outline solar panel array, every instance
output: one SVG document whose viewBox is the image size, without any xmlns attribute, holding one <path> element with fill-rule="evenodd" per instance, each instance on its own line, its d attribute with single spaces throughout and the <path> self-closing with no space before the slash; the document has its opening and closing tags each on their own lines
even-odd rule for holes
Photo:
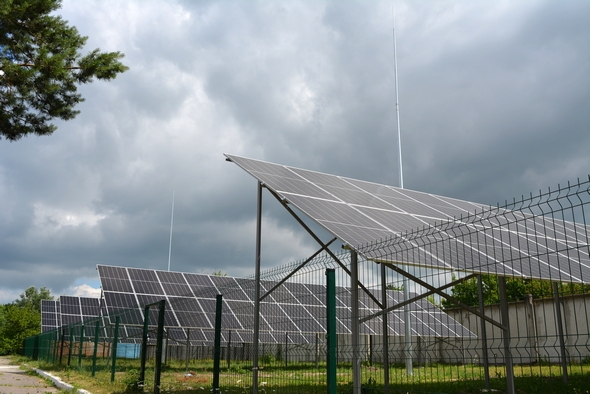
<svg viewBox="0 0 590 394">
<path fill-rule="evenodd" d="M 109 316 L 122 315 L 122 324 L 141 326 L 143 321 L 143 306 L 163 300 L 167 300 L 167 310 L 165 322 L 170 338 L 183 342 L 189 334 L 191 341 L 212 342 L 215 318 L 216 294 L 223 294 L 222 341 L 229 341 L 229 330 L 234 342 L 252 342 L 255 281 L 251 279 L 98 265 L 98 271 L 103 290 L 106 312 Z M 326 332 L 325 286 L 287 282 L 269 295 L 260 305 L 260 341 L 270 343 L 285 342 L 285 333 L 291 343 L 303 343 L 315 341 L 315 333 Z M 472 336 L 473 334 L 426 300 L 411 304 L 412 316 L 413 335 L 451 337 Z M 347 288 L 339 287 L 337 297 L 338 333 L 350 333 L 350 293 Z M 389 313 L 389 332 L 393 335 L 403 335 L 403 315 L 401 310 Z M 368 296 L 361 298 L 361 315 L 376 313 L 379 309 Z M 380 334 L 381 324 L 378 318 L 370 324 L 363 324 L 360 331 L 364 334 Z M 403 299 L 403 293 L 388 290 L 388 305 L 393 305 Z M 261 290 L 263 294 L 275 286 L 276 282 L 261 281 Z M 150 314 L 151 325 L 155 325 L 155 315 Z"/>
<path fill-rule="evenodd" d="M 432 236 L 432 242 L 443 240 L 463 244 L 465 248 L 449 249 L 439 248 L 435 250 L 416 246 L 404 256 L 404 260 L 392 261 L 432 268 L 457 270 L 511 276 L 590 283 L 590 260 L 587 236 L 590 232 L 589 228 L 582 224 L 510 211 L 510 215 L 518 216 L 512 228 L 494 222 L 494 218 L 486 219 L 472 215 L 476 211 L 490 211 L 490 207 L 480 204 L 338 176 L 332 175 L 225 154 L 227 158 L 250 174 L 285 201 L 296 207 L 341 240 L 369 258 L 387 260 L 379 249 L 368 252 L 366 246 L 382 240 L 401 237 L 407 232 L 430 226 L 456 218 L 471 217 L 462 224 L 463 228 L 454 227 L 453 231 L 445 231 L 444 227 Z M 579 251 L 574 257 L 569 255 L 557 256 L 556 251 L 563 250 L 573 243 Z M 470 238 L 464 236 L 467 231 L 475 234 Z M 474 236 L 478 230 L 482 237 Z M 529 251 L 536 251 L 533 256 Z"/>
</svg>

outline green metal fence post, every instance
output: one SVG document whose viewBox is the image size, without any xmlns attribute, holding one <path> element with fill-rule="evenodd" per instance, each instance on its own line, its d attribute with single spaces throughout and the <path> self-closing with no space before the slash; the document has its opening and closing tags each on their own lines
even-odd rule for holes
<svg viewBox="0 0 590 394">
<path fill-rule="evenodd" d="M 65 343 L 65 328 L 60 331 L 60 346 L 59 365 L 63 364 L 62 363 L 63 357 L 63 351 Z"/>
<path fill-rule="evenodd" d="M 38 360 L 39 354 L 39 336 L 41 335 L 37 335 L 34 337 L 33 352 L 32 359 L 34 360 Z"/>
<path fill-rule="evenodd" d="M 83 324 L 81 327 L 80 339 L 79 344 L 78 364 L 78 367 L 81 367 L 82 356 L 83 352 L 84 341 L 85 327 Z"/>
<path fill-rule="evenodd" d="M 218 294 L 216 297 L 216 316 L 215 321 L 214 344 L 214 355 L 213 378 L 213 382 L 212 386 L 214 394 L 219 392 L 219 381 L 220 367 L 221 345 L 221 333 L 222 311 L 222 295 Z"/>
<path fill-rule="evenodd" d="M 69 367 L 71 363 L 71 359 L 73 350 L 73 346 L 74 330 L 74 326 L 70 327 L 70 332 L 69 336 L 70 336 L 69 340 L 68 359 L 67 366 Z"/>
<path fill-rule="evenodd" d="M 326 301 L 327 309 L 327 346 L 328 350 L 327 359 L 327 378 L 328 394 L 336 394 L 336 359 L 337 355 L 336 318 L 336 302 L 335 269 L 326 269 L 327 283 L 327 297 Z"/>
<path fill-rule="evenodd" d="M 53 346 L 52 363 L 55 365 L 57 361 L 58 353 L 59 340 L 60 338 L 59 331 L 57 328 L 55 331 L 55 338 L 53 342 L 54 344 Z"/>
<path fill-rule="evenodd" d="M 117 348 L 118 338 L 120 319 L 120 315 L 116 317 L 115 325 L 113 341 L 112 352 L 111 378 L 111 382 L 114 382 L 115 378 L 117 352 Z"/>
<path fill-rule="evenodd" d="M 145 383 L 145 370 L 147 355 L 148 330 L 149 324 L 149 313 L 150 305 L 144 307 L 144 321 L 142 337 L 141 355 L 141 359 L 139 381 L 138 383 L 143 390 Z"/>
<path fill-rule="evenodd" d="M 100 320 L 97 320 L 96 323 L 95 327 L 94 344 L 93 352 L 92 371 L 92 377 L 94 377 L 95 376 L 96 366 L 97 353 L 98 349 L 98 345 L 100 330 Z"/>
<path fill-rule="evenodd" d="M 157 336 L 156 353 L 155 367 L 154 388 L 154 394 L 160 394 L 161 369 L 162 365 L 163 347 L 164 324 L 165 320 L 165 300 L 161 300 L 159 303 L 158 328 Z"/>
</svg>

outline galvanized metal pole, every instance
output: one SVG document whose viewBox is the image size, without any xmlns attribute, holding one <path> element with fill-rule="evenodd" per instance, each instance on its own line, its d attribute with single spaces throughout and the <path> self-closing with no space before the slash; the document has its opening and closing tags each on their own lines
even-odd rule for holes
<svg viewBox="0 0 590 394">
<path fill-rule="evenodd" d="M 389 354 L 388 331 L 388 314 L 386 313 L 382 315 L 382 327 L 383 356 L 384 384 L 385 394 L 389 394 L 390 390 L 389 385 Z M 383 309 L 387 309 L 387 289 L 386 272 L 386 268 L 384 264 L 381 264 L 381 284 L 382 296 L 381 294 Z"/>
<path fill-rule="evenodd" d="M 118 336 L 120 320 L 120 316 L 116 316 L 114 332 L 112 351 L 112 355 L 111 376 L 111 382 L 114 382 L 115 378 L 116 366 L 117 350 Z"/>
<path fill-rule="evenodd" d="M 186 340 L 185 359 L 185 372 L 188 373 L 188 368 L 190 352 L 190 328 L 187 328 L 187 332 L 186 334 L 187 338 Z"/>
<path fill-rule="evenodd" d="M 94 344 L 93 352 L 92 371 L 91 376 L 93 377 L 95 376 L 96 366 L 96 362 L 98 349 L 98 345 L 100 332 L 100 320 L 97 320 L 96 323 L 95 327 Z"/>
<path fill-rule="evenodd" d="M 336 299 L 335 295 L 336 291 L 335 280 L 335 269 L 326 269 L 326 285 L 327 289 L 326 293 L 327 319 L 326 325 L 327 329 L 327 381 L 328 394 L 336 394 L 337 384 L 336 366 L 337 360 L 336 354 L 337 350 L 336 321 Z M 316 333 L 316 345 L 318 337 Z M 317 364 L 317 357 L 316 359 L 316 366 Z"/>
<path fill-rule="evenodd" d="M 262 183 L 258 181 L 257 200 L 257 213 L 256 236 L 255 277 L 255 289 L 254 322 L 253 348 L 252 387 L 252 394 L 258 394 L 258 369 L 259 367 L 258 360 L 259 324 L 260 320 L 260 272 L 261 250 L 261 232 L 262 210 Z"/>
<path fill-rule="evenodd" d="M 490 391 L 490 383 L 489 364 L 487 342 L 487 338 L 486 323 L 484 318 L 480 318 L 480 334 L 482 341 L 482 353 L 484 370 L 485 382 L 486 389 Z M 480 274 L 478 277 L 478 289 L 479 307 L 480 313 L 483 317 L 485 313 L 484 303 L 483 284 L 482 274 Z"/>
<path fill-rule="evenodd" d="M 501 276 L 498 279 L 498 283 L 500 302 L 501 322 L 503 326 L 502 332 L 503 336 L 504 355 L 506 375 L 507 390 L 506 394 L 515 394 L 514 379 L 513 362 L 510 347 L 510 330 L 508 306 L 506 291 L 505 277 Z"/>
<path fill-rule="evenodd" d="M 404 348 L 405 352 L 405 357 L 406 375 L 413 375 L 413 354 L 412 342 L 411 321 L 410 304 L 406 304 L 404 307 L 404 318 L 405 344 Z M 406 301 L 410 299 L 409 287 L 409 283 L 408 279 L 404 277 L 403 281 L 404 295 L 404 300 Z"/>
<path fill-rule="evenodd" d="M 158 322 L 157 334 L 156 343 L 156 354 L 154 380 L 154 394 L 159 394 L 160 392 L 161 373 L 162 369 L 163 345 L 164 330 L 165 316 L 165 307 L 166 301 L 162 300 L 157 304 L 159 305 Z"/>
<path fill-rule="evenodd" d="M 355 250 L 351 250 L 351 319 L 352 343 L 352 364 L 353 374 L 352 378 L 353 386 L 353 394 L 361 394 L 361 381 L 360 358 L 360 338 L 359 309 L 358 286 L 358 256 Z"/>
<path fill-rule="evenodd" d="M 558 283 L 553 281 L 554 304 L 556 316 L 556 321 L 559 339 L 560 347 L 560 360 L 562 368 L 562 373 L 564 382 L 567 383 L 568 381 L 567 358 L 564 335 L 559 294 Z"/>
</svg>

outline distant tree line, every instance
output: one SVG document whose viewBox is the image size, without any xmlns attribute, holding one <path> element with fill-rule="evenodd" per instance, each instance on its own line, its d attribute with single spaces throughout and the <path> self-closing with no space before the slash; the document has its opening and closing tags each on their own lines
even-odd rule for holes
<svg viewBox="0 0 590 394">
<path fill-rule="evenodd" d="M 553 296 L 553 282 L 545 280 L 513 278 L 506 278 L 506 294 L 509 302 L 524 300 L 530 293 L 534 299 Z M 458 300 L 467 305 L 472 306 L 479 305 L 478 288 L 478 278 L 471 278 L 456 285 L 452 288 L 451 295 Z M 499 302 L 498 277 L 493 275 L 482 275 L 483 299 L 485 305 L 497 304 Z M 586 285 L 575 283 L 559 283 L 558 288 L 560 295 L 566 295 L 590 293 L 590 285 Z M 449 300 L 443 299 L 441 304 L 445 308 L 450 308 L 459 306 Z"/>
<path fill-rule="evenodd" d="M 43 287 L 38 290 L 36 287 L 29 287 L 16 300 L 11 303 L 0 306 L 0 355 L 16 354 L 20 352 L 22 348 L 24 339 L 37 334 L 41 333 L 41 300 L 53 300 L 49 289 Z"/>
</svg>

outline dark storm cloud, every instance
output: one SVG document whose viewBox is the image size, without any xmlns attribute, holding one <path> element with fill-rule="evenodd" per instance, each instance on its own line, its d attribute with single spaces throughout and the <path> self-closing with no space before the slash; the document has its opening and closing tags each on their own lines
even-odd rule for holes
<svg viewBox="0 0 590 394">
<path fill-rule="evenodd" d="M 172 270 L 208 273 L 220 269 L 231 275 L 248 275 L 253 271 L 256 182 L 234 164 L 225 162 L 223 152 L 383 183 L 396 185 L 398 180 L 391 2 L 163 2 L 84 2 L 66 1 L 60 13 L 89 38 L 88 47 L 124 51 L 130 70 L 110 83 L 96 82 L 81 88 L 86 101 L 78 108 L 83 112 L 73 121 L 62 123 L 52 137 L 31 137 L 13 144 L 0 140 L 0 300 L 9 302 L 30 285 L 50 287 L 56 294 L 84 290 L 71 287 L 96 279 L 95 264 L 109 264 L 166 269 L 173 191 L 175 201 Z M 500 2 L 395 2 L 405 187 L 491 204 L 587 174 L 590 169 L 589 53 L 590 3 L 577 1 L 555 2 L 532 1 Z M 266 268 L 309 256 L 317 247 L 271 196 L 264 195 L 263 264 Z"/>
</svg>

